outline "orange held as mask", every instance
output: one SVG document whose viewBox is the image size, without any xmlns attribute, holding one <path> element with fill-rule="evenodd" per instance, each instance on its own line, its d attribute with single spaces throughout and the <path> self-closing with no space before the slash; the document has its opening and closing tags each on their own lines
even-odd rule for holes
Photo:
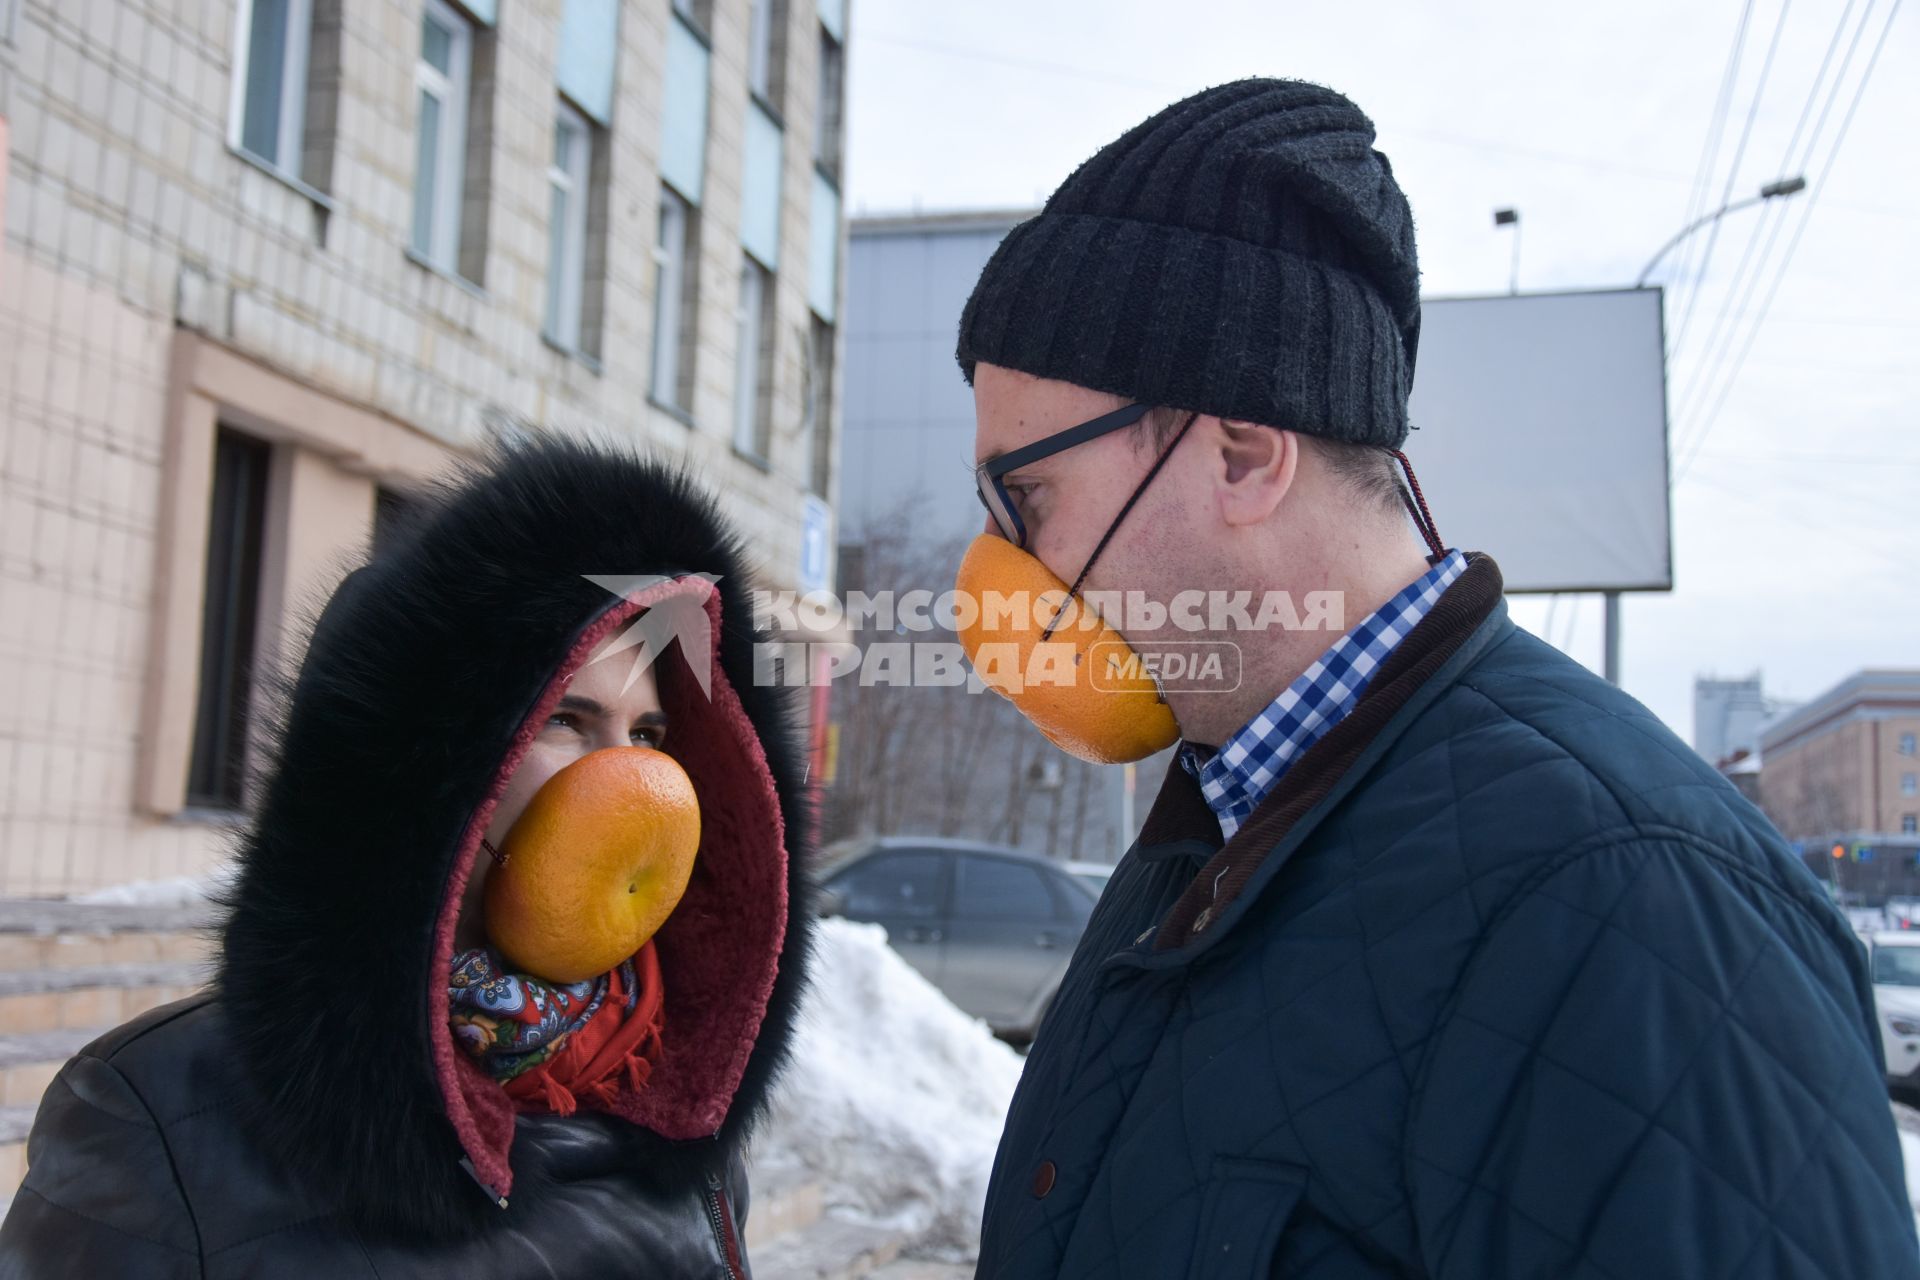
<svg viewBox="0 0 1920 1280">
<path fill-rule="evenodd" d="M 635 954 L 650 940 L 678 904 L 689 882 L 700 839 L 700 810 L 692 782 L 680 765 L 665 753 L 646 747 L 611 747 L 590 752 L 559 770 L 538 789 L 502 841 L 500 860 L 483 887 L 488 940 L 515 969 L 554 983 L 567 984 L 599 977 Z"/>
<path fill-rule="evenodd" d="M 974 539 L 961 563 L 955 589 L 978 606 L 961 615 L 960 641 L 982 682 L 1007 698 L 1056 746 L 1089 763 L 1111 764 L 1138 761 L 1172 744 L 1179 735 L 1174 718 L 1131 646 L 1038 559 L 999 536 L 985 533 Z"/>
</svg>

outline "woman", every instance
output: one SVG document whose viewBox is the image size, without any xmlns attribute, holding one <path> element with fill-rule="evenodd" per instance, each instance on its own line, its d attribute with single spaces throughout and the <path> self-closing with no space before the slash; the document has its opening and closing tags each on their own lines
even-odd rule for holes
<svg viewBox="0 0 1920 1280">
<path fill-rule="evenodd" d="M 807 949 L 801 764 L 779 690 L 755 686 L 742 551 L 707 499 L 680 474 L 622 453 L 550 439 L 504 449 L 338 590 L 317 625 L 296 681 L 229 899 L 217 982 L 209 993 L 144 1015 L 82 1050 L 49 1087 L 29 1141 L 29 1172 L 0 1233 L 0 1276 L 747 1276 L 741 1234 L 748 1205 L 741 1149 L 787 1047 Z M 693 785 L 701 833 L 690 879 L 643 955 L 566 994 L 506 961 L 487 935 L 484 884 L 515 821 L 558 770 L 590 753 L 630 745 L 665 751 Z M 492 990 L 566 1006 L 556 1024 L 508 1029 L 547 1037 L 538 1073 L 499 1030 L 499 1007 L 476 1001 L 475 967 Z M 636 1032 L 611 1068 L 557 1067 L 585 1027 Z"/>
</svg>

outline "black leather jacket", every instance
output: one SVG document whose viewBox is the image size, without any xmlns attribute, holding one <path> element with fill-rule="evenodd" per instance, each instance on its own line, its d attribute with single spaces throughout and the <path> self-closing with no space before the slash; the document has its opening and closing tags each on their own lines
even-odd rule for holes
<svg viewBox="0 0 1920 1280">
<path fill-rule="evenodd" d="M 233 1045 L 220 999 L 206 995 L 159 1009 L 104 1036 L 70 1061 L 50 1086 L 30 1138 L 31 1181 L 19 1191 L 0 1234 L 0 1277 L 173 1278 L 271 1277 L 277 1280 L 432 1277 L 566 1277 L 637 1276 L 731 1280 L 748 1275 L 740 1237 L 749 1207 L 745 1169 L 736 1153 L 719 1183 L 661 1191 L 636 1167 L 612 1117 L 582 1112 L 572 1117 L 524 1116 L 517 1124 L 513 1157 L 521 1181 L 540 1171 L 540 1190 L 510 1198 L 494 1229 L 423 1247 L 422 1242 L 370 1238 L 237 1123 L 232 1098 L 245 1084 L 236 1077 Z M 481 1186 L 469 1183 L 475 1202 L 488 1203 Z"/>
<path fill-rule="evenodd" d="M 265 760 L 272 761 L 227 894 L 213 994 L 162 1009 L 109 1033 L 69 1062 L 49 1088 L 28 1142 L 28 1172 L 0 1231 L 0 1277 L 272 1276 L 745 1277 L 740 1231 L 748 1205 L 740 1151 L 786 1055 L 809 949 L 804 772 L 788 690 L 756 683 L 748 573 L 711 500 L 680 473 L 617 450 L 544 437 L 505 449 L 339 586 L 316 625 Z M 664 745 L 691 778 L 702 809 L 702 839 L 688 887 L 657 935 L 665 1004 L 661 1054 L 645 1083 L 567 1117 L 521 1111 L 451 1040 L 446 990 L 462 890 L 501 788 L 580 666 L 603 649 L 617 661 L 649 661 L 671 729 Z"/>
</svg>

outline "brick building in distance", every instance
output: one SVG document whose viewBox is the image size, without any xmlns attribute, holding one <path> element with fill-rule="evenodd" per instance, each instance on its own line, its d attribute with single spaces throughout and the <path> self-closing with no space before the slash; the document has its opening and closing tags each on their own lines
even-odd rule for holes
<svg viewBox="0 0 1920 1280">
<path fill-rule="evenodd" d="M 1810 867 L 1850 901 L 1880 902 L 1888 896 L 1920 895 L 1920 669 L 1871 669 L 1858 672 L 1824 693 L 1767 725 L 1760 733 L 1760 790 L 1765 810 L 1787 836 L 1797 842 Z"/>
</svg>

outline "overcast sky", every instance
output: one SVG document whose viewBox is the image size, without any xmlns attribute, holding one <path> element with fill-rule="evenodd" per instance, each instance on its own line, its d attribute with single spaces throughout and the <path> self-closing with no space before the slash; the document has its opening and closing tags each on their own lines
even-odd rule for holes
<svg viewBox="0 0 1920 1280">
<path fill-rule="evenodd" d="M 1724 0 L 1565 6 L 1510 2 L 1290 4 L 1267 0 L 985 0 L 938 6 L 920 0 L 853 0 L 849 82 L 849 209 L 853 214 L 1035 206 L 1085 157 L 1162 106 L 1208 85 L 1257 73 L 1317 80 L 1345 92 L 1370 114 L 1413 208 L 1428 295 L 1505 292 L 1511 265 L 1510 231 L 1491 225 L 1496 206 L 1520 209 L 1522 290 L 1626 285 L 1685 220 L 1743 11 L 1747 36 L 1704 208 L 1787 173 L 1806 172 L 1809 191 L 1725 218 L 1702 273 L 1707 231 L 1666 260 L 1670 418 L 1678 481 L 1673 498 L 1675 591 L 1625 598 L 1623 684 L 1687 737 L 1694 675 L 1763 670 L 1770 694 L 1806 699 L 1863 666 L 1920 666 L 1920 360 L 1920 164 L 1920 15 L 1898 12 L 1898 0 Z M 1551 639 L 1597 670 L 1602 636 L 1599 598 L 1566 597 L 1554 608 Z M 1886 40 L 1836 160 L 1832 148 L 1882 31 Z M 1544 635 L 1550 603 L 1520 598 L 1515 618 Z M 1737 171 L 1732 167 L 1765 67 L 1766 77 Z M 1841 32 L 1819 96 L 1809 99 L 1837 28 Z"/>
</svg>

